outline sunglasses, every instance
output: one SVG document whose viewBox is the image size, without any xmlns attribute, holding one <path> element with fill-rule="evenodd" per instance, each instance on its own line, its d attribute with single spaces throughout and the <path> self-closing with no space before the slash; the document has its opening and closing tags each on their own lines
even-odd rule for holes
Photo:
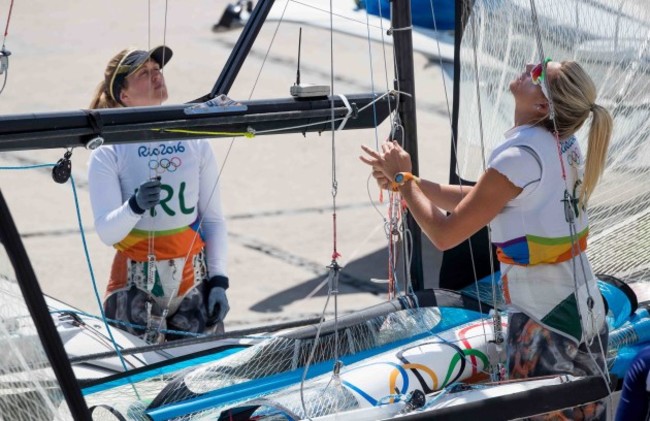
<svg viewBox="0 0 650 421">
<path fill-rule="evenodd" d="M 538 64 L 531 69 L 530 74 L 531 78 L 531 82 L 536 85 L 540 85 L 543 93 L 546 98 L 549 99 L 549 95 L 546 89 L 545 81 L 546 77 L 546 71 L 547 65 L 552 59 L 548 56 L 544 61 Z"/>
</svg>

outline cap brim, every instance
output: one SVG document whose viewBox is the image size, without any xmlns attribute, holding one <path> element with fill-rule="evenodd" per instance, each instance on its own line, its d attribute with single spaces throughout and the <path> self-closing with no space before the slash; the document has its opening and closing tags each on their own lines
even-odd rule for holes
<svg viewBox="0 0 650 421">
<path fill-rule="evenodd" d="M 165 46 L 159 46 L 149 51 L 149 57 L 150 57 L 159 64 L 162 69 L 173 56 L 173 51 L 169 47 Z"/>
<path fill-rule="evenodd" d="M 151 59 L 158 63 L 161 69 L 167 64 L 173 55 L 173 51 L 169 47 L 165 46 L 159 46 L 152 49 L 137 62 L 133 64 L 132 69 L 127 74 L 132 74 L 138 70 L 148 59 Z"/>
</svg>

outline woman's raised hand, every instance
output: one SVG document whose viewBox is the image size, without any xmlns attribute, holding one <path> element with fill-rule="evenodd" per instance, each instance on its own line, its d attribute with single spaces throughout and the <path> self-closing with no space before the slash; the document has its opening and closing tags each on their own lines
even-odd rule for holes
<svg viewBox="0 0 650 421">
<path fill-rule="evenodd" d="M 396 141 L 383 143 L 381 147 L 382 153 L 378 152 L 364 145 L 361 145 L 362 149 L 366 154 L 359 157 L 361 161 L 371 166 L 373 170 L 372 174 L 381 188 L 389 189 L 394 176 L 399 172 L 411 172 L 412 165 L 410 156 Z"/>
</svg>

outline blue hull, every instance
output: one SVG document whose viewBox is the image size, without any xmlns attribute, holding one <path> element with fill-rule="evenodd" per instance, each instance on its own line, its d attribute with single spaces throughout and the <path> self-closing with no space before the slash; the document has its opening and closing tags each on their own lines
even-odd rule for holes
<svg viewBox="0 0 650 421">
<path fill-rule="evenodd" d="M 446 30 L 453 30 L 455 19 L 455 9 L 453 0 L 411 0 L 412 16 L 413 25 L 429 29 Z M 389 0 L 365 0 L 365 7 L 369 14 L 383 17 L 389 19 L 390 17 L 390 4 Z M 431 6 L 433 3 L 434 12 L 432 13 Z M 433 13 L 435 13 L 435 26 L 434 24 Z"/>
</svg>

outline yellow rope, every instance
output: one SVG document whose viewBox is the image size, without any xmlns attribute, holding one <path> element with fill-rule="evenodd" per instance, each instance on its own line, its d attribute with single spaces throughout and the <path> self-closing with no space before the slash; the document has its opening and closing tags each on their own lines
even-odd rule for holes
<svg viewBox="0 0 650 421">
<path fill-rule="evenodd" d="M 243 136 L 247 138 L 251 138 L 255 137 L 255 131 L 237 132 L 222 132 L 204 131 L 200 131 L 180 129 L 161 129 L 161 131 L 171 133 L 178 133 L 196 135 L 219 136 Z"/>
</svg>

